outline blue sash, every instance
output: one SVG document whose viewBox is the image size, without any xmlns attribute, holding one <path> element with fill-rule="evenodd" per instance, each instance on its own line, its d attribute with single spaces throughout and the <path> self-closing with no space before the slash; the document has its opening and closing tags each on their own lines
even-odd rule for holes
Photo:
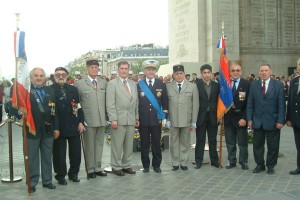
<svg viewBox="0 0 300 200">
<path fill-rule="evenodd" d="M 143 81 L 145 80 L 140 80 L 139 83 L 138 83 L 140 87 L 145 94 L 148 99 L 153 106 L 157 112 L 157 117 L 159 120 L 162 119 L 166 119 L 165 113 L 163 112 L 162 107 L 158 104 L 157 100 L 151 91 L 147 86 L 145 82 Z"/>
</svg>

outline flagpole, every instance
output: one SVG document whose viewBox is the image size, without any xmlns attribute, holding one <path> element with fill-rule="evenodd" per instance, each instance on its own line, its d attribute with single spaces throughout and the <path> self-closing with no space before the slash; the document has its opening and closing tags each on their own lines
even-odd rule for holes
<svg viewBox="0 0 300 200">
<path fill-rule="evenodd" d="M 29 194 L 33 191 L 31 191 L 30 176 L 29 168 L 28 153 L 28 148 L 27 135 L 26 122 L 27 122 L 25 113 L 23 111 L 22 116 L 22 122 L 23 140 L 23 150 L 25 166 L 26 179 L 27 185 L 27 190 Z M 18 62 L 18 58 L 15 54 L 15 86 L 16 98 L 18 101 L 18 94 L 17 79 L 18 75 L 17 70 Z M 19 31 L 19 25 L 20 17 L 19 19 L 20 13 L 16 13 L 16 17 L 17 31 Z"/>
</svg>

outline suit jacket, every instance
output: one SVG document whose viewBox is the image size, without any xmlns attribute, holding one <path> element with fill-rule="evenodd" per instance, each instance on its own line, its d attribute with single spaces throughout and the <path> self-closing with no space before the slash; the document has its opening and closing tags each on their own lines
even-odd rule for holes
<svg viewBox="0 0 300 200">
<path fill-rule="evenodd" d="M 28 126 L 27 129 L 27 138 L 32 139 L 38 139 L 42 137 L 49 138 L 49 137 L 53 137 L 54 130 L 59 130 L 59 121 L 57 114 L 56 106 L 54 107 L 55 111 L 55 115 L 51 115 L 51 107 L 48 103 L 53 103 L 56 105 L 56 101 L 54 91 L 53 89 L 47 86 L 44 86 L 45 95 L 45 99 L 42 103 L 41 100 L 36 98 L 34 94 L 36 91 L 32 84 L 31 86 L 30 99 L 31 105 L 31 109 L 35 126 L 36 130 L 36 135 L 32 135 L 29 131 Z M 39 100 L 44 111 L 42 113 L 38 105 Z"/>
<path fill-rule="evenodd" d="M 86 123 L 89 127 L 95 127 L 106 126 L 106 112 L 105 101 L 107 82 L 104 80 L 98 77 L 96 78 L 97 82 L 97 87 L 95 88 L 87 75 L 84 78 L 80 80 L 75 82 L 74 86 L 77 87 L 79 93 L 80 103 L 81 106 L 83 111 L 85 124 Z"/>
<path fill-rule="evenodd" d="M 78 126 L 79 122 L 84 123 L 83 113 L 81 108 L 78 109 L 77 116 L 73 113 L 73 108 L 72 104 L 76 103 L 78 108 L 79 100 L 79 94 L 77 88 L 71 85 L 67 84 L 63 86 L 66 92 L 66 96 L 64 97 L 62 92 L 61 91 L 61 86 L 56 83 L 55 83 L 49 87 L 54 88 L 56 101 L 57 114 L 59 117 L 59 125 L 60 137 L 65 137 L 78 136 Z"/>
<path fill-rule="evenodd" d="M 129 79 L 127 79 L 130 89 L 131 93 L 129 94 L 126 90 L 124 85 L 120 78 L 116 78 L 110 81 L 109 81 L 107 86 L 106 105 L 107 112 L 109 120 L 110 121 L 116 120 L 118 123 L 118 125 L 135 125 L 137 119 L 138 120 L 139 119 L 138 110 L 138 99 L 137 86 L 135 82 Z"/>
<path fill-rule="evenodd" d="M 182 86 L 182 88 L 180 94 L 179 92 L 177 84 L 174 80 L 166 85 L 168 94 L 169 108 L 169 113 L 168 118 L 171 123 L 171 126 L 176 127 L 190 127 L 192 123 L 196 123 L 198 114 L 199 106 L 199 96 L 198 91 L 196 85 L 190 82 L 186 81 L 185 80 Z"/>
<path fill-rule="evenodd" d="M 161 124 L 161 120 L 158 120 L 157 116 L 157 112 L 155 108 L 153 107 L 143 91 L 141 89 L 138 83 L 138 87 L 139 107 L 139 117 L 140 125 L 145 126 L 156 126 Z M 160 79 L 155 79 L 155 81 L 151 91 L 155 97 L 158 103 L 162 108 L 163 112 L 166 113 L 168 112 L 168 97 L 167 92 L 166 85 L 159 80 Z M 147 82 L 146 84 L 146 80 L 141 80 L 144 81 L 147 86 L 148 87 L 149 87 Z"/>
<path fill-rule="evenodd" d="M 209 106 L 209 110 L 210 120 L 212 126 L 216 126 L 218 125 L 217 120 L 217 104 L 220 88 L 219 84 L 213 81 L 210 82 L 211 86 L 211 88 L 210 97 L 208 97 L 205 87 L 204 82 L 202 79 L 197 82 L 197 86 L 199 93 L 199 100 L 200 104 L 198 117 L 197 122 L 197 126 L 201 126 L 204 122 L 207 110 Z"/>
<path fill-rule="evenodd" d="M 299 76 L 295 78 L 294 78 L 290 85 L 288 100 L 287 109 L 287 113 L 286 117 L 287 121 L 291 121 L 292 127 L 300 128 L 300 92 L 298 95 L 299 82 L 300 76 Z"/>
<path fill-rule="evenodd" d="M 251 82 L 242 78 L 240 78 L 239 84 L 236 91 L 233 95 L 234 105 L 224 116 L 224 122 L 225 126 L 226 126 L 232 123 L 232 125 L 234 125 L 237 129 L 239 126 L 239 120 L 242 119 L 246 120 L 246 111 L 247 101 L 249 93 L 250 87 Z"/>
<path fill-rule="evenodd" d="M 252 120 L 252 128 L 257 129 L 261 128 L 261 127 L 265 130 L 276 130 L 276 123 L 285 124 L 285 113 L 286 109 L 284 89 L 282 83 L 276 80 L 270 79 L 269 85 L 267 91 L 265 95 L 262 95 L 262 81 L 260 80 L 252 81 L 250 88 L 250 91 L 247 103 L 247 120 Z"/>
</svg>

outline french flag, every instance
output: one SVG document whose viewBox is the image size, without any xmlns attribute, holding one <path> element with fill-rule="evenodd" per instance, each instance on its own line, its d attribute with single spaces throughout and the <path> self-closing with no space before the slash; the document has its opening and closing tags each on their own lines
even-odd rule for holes
<svg viewBox="0 0 300 200">
<path fill-rule="evenodd" d="M 16 31 L 14 34 L 14 45 L 15 57 L 18 58 L 26 58 L 25 47 L 25 32 L 21 31 Z"/>
</svg>

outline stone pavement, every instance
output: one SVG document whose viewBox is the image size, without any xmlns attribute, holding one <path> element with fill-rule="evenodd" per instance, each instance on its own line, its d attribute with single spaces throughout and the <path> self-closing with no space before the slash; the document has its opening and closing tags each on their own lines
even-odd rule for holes
<svg viewBox="0 0 300 200">
<path fill-rule="evenodd" d="M 296 150 L 294 142 L 292 128 L 284 127 L 281 134 L 281 140 L 280 151 L 285 156 L 278 159 L 278 164 L 275 168 L 275 175 L 269 175 L 265 172 L 253 175 L 252 170 L 255 166 L 253 157 L 252 144 L 249 145 L 249 164 L 250 170 L 245 171 L 241 170 L 240 166 L 229 170 L 225 168 L 219 169 L 212 167 L 208 164 L 205 165 L 199 170 L 194 169 L 191 161 L 187 172 L 180 170 L 172 172 L 169 156 L 169 150 L 163 151 L 162 173 L 158 174 L 152 171 L 146 175 L 141 171 L 140 152 L 134 153 L 132 166 L 137 171 L 137 175 L 130 175 L 126 174 L 125 177 L 119 177 L 109 173 L 107 177 L 98 177 L 92 180 L 87 180 L 84 168 L 84 163 L 82 162 L 80 174 L 81 182 L 79 183 L 68 182 L 68 186 L 60 186 L 53 178 L 53 182 L 58 187 L 54 190 L 44 189 L 40 182 L 37 187 L 37 191 L 31 195 L 27 195 L 27 188 L 25 184 L 25 177 L 22 150 L 22 143 L 21 128 L 13 124 L 13 138 L 14 172 L 16 176 L 23 176 L 23 181 L 15 183 L 0 183 L 0 200 L 17 199 L 52 199 L 61 200 L 82 199 L 86 200 L 97 199 L 112 199 L 116 200 L 139 199 L 143 200 L 154 199 L 193 199 L 197 200 L 202 199 L 208 200 L 217 199 L 230 199 L 253 200 L 258 199 L 271 200 L 289 200 L 300 199 L 300 176 L 290 176 L 288 172 L 296 167 Z M 0 129 L 0 178 L 9 177 L 7 124 L 0 128 Z M 110 144 L 105 144 L 103 159 L 105 167 L 110 167 Z M 227 152 L 225 144 L 223 150 L 223 166 L 227 165 Z M 194 151 L 192 148 L 190 159 L 192 162 L 194 155 Z M 206 150 L 204 159 L 208 160 L 208 153 Z M 192 132 L 192 141 L 195 141 L 195 136 Z"/>
</svg>

